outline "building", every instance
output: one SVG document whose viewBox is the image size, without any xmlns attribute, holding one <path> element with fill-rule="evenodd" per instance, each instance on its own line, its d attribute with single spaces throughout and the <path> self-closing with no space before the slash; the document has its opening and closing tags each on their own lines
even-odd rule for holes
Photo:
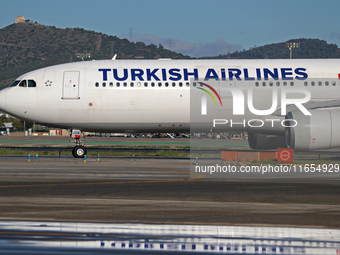
<svg viewBox="0 0 340 255">
<path fill-rule="evenodd" d="M 21 23 L 25 23 L 26 21 L 25 17 L 23 16 L 18 16 L 15 21 L 15 24 Z"/>
</svg>

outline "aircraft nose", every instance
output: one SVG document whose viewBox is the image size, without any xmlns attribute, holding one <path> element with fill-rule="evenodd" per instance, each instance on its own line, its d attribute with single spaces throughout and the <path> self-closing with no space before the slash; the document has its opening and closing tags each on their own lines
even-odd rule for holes
<svg viewBox="0 0 340 255">
<path fill-rule="evenodd" d="M 6 97 L 7 92 L 7 88 L 5 89 L 0 90 L 0 110 L 2 111 L 6 111 L 7 105 L 7 95 Z"/>
</svg>

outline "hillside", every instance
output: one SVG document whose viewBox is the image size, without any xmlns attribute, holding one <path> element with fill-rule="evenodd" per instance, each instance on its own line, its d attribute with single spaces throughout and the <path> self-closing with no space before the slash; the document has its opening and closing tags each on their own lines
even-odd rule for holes
<svg viewBox="0 0 340 255">
<path fill-rule="evenodd" d="M 17 77 L 29 71 L 48 66 L 63 63 L 82 61 L 76 55 L 80 53 L 90 53 L 90 58 L 85 59 L 111 59 L 114 54 L 118 54 L 118 59 L 133 59 L 140 58 L 149 59 L 166 58 L 181 59 L 190 57 L 164 49 L 162 45 L 146 45 L 142 42 L 134 43 L 124 39 L 78 28 L 74 28 L 60 29 L 55 27 L 36 24 L 29 22 L 13 24 L 4 28 L 0 29 L 0 88 L 8 86 Z M 291 42 L 299 42 L 300 47 L 293 50 L 293 58 L 340 58 L 340 51 L 335 44 L 329 44 L 325 41 L 314 39 L 298 39 Z M 221 59 L 228 58 L 256 58 L 260 59 L 267 58 L 289 58 L 289 50 L 284 47 L 284 43 L 276 43 L 232 53 L 230 56 L 222 55 L 215 57 L 206 57 L 209 58 L 217 58 Z"/>
<path fill-rule="evenodd" d="M 293 58 L 340 58 L 340 49 L 334 44 L 328 44 L 326 41 L 317 39 L 300 39 L 294 39 L 287 42 L 295 42 L 299 43 L 299 48 L 293 49 Z M 271 44 L 259 47 L 255 47 L 249 50 L 237 51 L 231 54 L 230 58 L 247 59 L 263 59 L 267 58 L 272 59 L 285 59 L 290 58 L 290 53 L 288 48 L 284 47 L 284 43 L 278 43 L 274 44 Z M 214 58 L 228 58 L 230 56 L 223 55 Z"/>
<path fill-rule="evenodd" d="M 25 23 L 13 24 L 0 30 L 0 88 L 7 86 L 17 77 L 26 72 L 51 65 L 70 62 L 81 61 L 77 56 L 78 53 L 90 53 L 91 58 L 85 59 L 111 59 L 114 54 L 118 54 L 117 59 L 124 59 L 143 58 L 147 59 L 168 58 L 190 58 L 183 55 L 164 49 L 162 45 L 146 45 L 142 42 L 132 43 L 125 39 L 120 39 L 115 36 L 110 36 L 92 31 L 88 31 L 79 28 L 61 29 L 49 26 L 29 23 Z"/>
</svg>

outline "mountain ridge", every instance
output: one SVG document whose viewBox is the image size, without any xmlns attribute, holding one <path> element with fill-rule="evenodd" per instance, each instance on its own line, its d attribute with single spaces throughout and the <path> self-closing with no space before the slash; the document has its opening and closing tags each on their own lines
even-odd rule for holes
<svg viewBox="0 0 340 255">
<path fill-rule="evenodd" d="M 141 42 L 132 43 L 125 39 L 120 39 L 115 36 L 111 36 L 93 31 L 87 31 L 81 28 L 68 28 L 64 29 L 26 22 L 10 25 L 0 30 L 0 87 L 8 86 L 13 80 L 22 74 L 39 68 L 62 63 L 81 61 L 81 58 L 76 57 L 83 54 L 87 60 L 94 59 L 111 59 L 114 54 L 118 54 L 117 59 L 121 59 L 144 58 L 149 59 L 166 58 L 181 59 L 190 57 L 165 49 L 162 45 L 157 46 L 153 44 L 147 45 Z M 86 55 L 91 57 L 87 59 Z"/>
<path fill-rule="evenodd" d="M 126 39 L 121 39 L 116 36 L 108 35 L 94 31 L 90 31 L 80 28 L 67 28 L 63 29 L 52 26 L 45 26 L 37 23 L 27 22 L 8 25 L 10 26 L 0 29 L 0 88 L 8 86 L 19 76 L 27 72 L 40 68 L 57 64 L 79 61 L 83 58 L 87 60 L 94 59 L 111 59 L 113 55 L 118 54 L 117 59 L 156 59 L 161 58 L 184 59 L 191 59 L 188 56 L 165 49 L 161 44 L 157 46 L 153 44 L 147 45 L 142 42 L 131 42 Z M 300 47 L 293 50 L 293 58 L 340 58 L 340 49 L 334 44 L 329 44 L 325 41 L 317 39 L 308 39 L 302 38 L 288 41 L 289 42 L 298 42 Z M 289 50 L 284 47 L 284 43 L 276 43 L 253 48 L 248 50 L 237 51 L 229 55 L 221 55 L 214 57 L 204 57 L 210 59 L 214 58 L 218 59 L 239 58 L 237 59 L 289 58 Z"/>
</svg>

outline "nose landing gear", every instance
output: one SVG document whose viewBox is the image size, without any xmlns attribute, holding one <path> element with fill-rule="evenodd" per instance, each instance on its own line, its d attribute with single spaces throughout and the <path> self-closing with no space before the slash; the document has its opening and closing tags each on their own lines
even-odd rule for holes
<svg viewBox="0 0 340 255">
<path fill-rule="evenodd" d="M 72 130 L 72 135 L 71 135 L 73 140 L 76 144 L 72 151 L 72 155 L 76 158 L 84 158 L 84 157 L 87 153 L 87 149 L 82 145 L 81 136 L 82 136 L 82 132 L 79 130 Z"/>
<path fill-rule="evenodd" d="M 81 145 L 78 145 L 74 147 L 72 151 L 72 155 L 76 158 L 84 158 L 84 157 L 87 153 L 87 151 L 85 147 Z"/>
</svg>

